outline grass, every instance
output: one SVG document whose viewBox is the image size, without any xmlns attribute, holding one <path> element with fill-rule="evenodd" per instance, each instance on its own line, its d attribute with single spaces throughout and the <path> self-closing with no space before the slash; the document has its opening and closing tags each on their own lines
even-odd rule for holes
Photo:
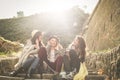
<svg viewBox="0 0 120 80">
<path fill-rule="evenodd" d="M 0 58 L 7 57 L 7 54 L 4 52 L 0 52 Z"/>
<path fill-rule="evenodd" d="M 91 54 L 92 52 L 93 54 L 96 53 L 106 53 L 111 51 L 113 49 L 108 49 L 106 50 L 102 50 L 90 51 Z M 88 52 L 88 53 L 89 53 L 89 52 Z"/>
<path fill-rule="evenodd" d="M 0 52 L 0 58 L 10 57 L 14 57 L 18 55 L 20 52 L 21 51 L 17 52 L 13 52 L 9 53 L 9 54 L 4 52 Z"/>
</svg>

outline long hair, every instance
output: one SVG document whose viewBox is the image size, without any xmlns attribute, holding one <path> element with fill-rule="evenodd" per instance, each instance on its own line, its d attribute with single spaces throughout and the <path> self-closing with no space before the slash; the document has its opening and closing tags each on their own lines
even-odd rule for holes
<svg viewBox="0 0 120 80">
<path fill-rule="evenodd" d="M 38 39 L 41 34 L 42 36 L 42 32 L 39 31 L 35 33 L 35 34 L 31 39 L 32 44 L 36 44 L 36 39 Z M 43 46 L 43 44 L 41 40 L 39 43 L 39 46 Z"/>
<path fill-rule="evenodd" d="M 85 40 L 82 38 L 84 37 L 82 37 L 78 35 L 77 35 L 75 39 L 78 39 L 78 47 L 80 51 L 79 55 L 80 54 L 82 57 L 85 57 L 86 53 L 85 49 L 86 47 Z"/>
<path fill-rule="evenodd" d="M 63 48 L 61 44 L 60 43 L 60 39 L 55 35 L 51 35 L 53 36 L 49 36 L 51 37 L 47 40 L 50 41 L 52 39 L 56 39 L 56 49 L 58 50 Z M 48 46 L 50 46 L 49 42 L 47 45 Z"/>
</svg>

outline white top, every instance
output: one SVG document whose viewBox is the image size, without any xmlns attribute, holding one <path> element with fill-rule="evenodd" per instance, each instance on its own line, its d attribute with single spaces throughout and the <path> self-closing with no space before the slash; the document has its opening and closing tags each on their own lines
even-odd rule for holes
<svg viewBox="0 0 120 80">
<path fill-rule="evenodd" d="M 54 50 L 51 50 L 49 59 L 51 63 L 52 62 L 55 62 L 55 55 Z"/>
</svg>

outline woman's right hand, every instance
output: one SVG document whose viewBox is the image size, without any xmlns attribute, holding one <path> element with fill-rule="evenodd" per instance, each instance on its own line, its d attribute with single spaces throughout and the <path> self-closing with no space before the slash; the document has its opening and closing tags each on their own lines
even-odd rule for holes
<svg viewBox="0 0 120 80">
<path fill-rule="evenodd" d="M 36 41 L 35 48 L 38 49 L 39 49 L 39 39 L 36 39 Z"/>
</svg>

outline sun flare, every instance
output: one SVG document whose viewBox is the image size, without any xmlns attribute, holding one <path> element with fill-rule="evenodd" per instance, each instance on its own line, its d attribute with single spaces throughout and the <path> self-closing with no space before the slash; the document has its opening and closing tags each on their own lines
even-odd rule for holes
<svg viewBox="0 0 120 80">
<path fill-rule="evenodd" d="M 42 6 L 38 5 L 39 9 L 40 7 L 41 12 L 56 12 L 63 11 L 69 9 L 73 7 L 73 3 L 69 1 L 59 0 L 48 0 L 48 1 L 44 3 L 44 1 Z"/>
<path fill-rule="evenodd" d="M 59 2 L 61 3 L 55 2 L 53 2 L 51 3 L 46 6 L 44 11 L 48 11 L 52 12 L 59 11 L 63 11 L 68 9 L 71 8 L 72 5 L 64 2 Z"/>
</svg>

